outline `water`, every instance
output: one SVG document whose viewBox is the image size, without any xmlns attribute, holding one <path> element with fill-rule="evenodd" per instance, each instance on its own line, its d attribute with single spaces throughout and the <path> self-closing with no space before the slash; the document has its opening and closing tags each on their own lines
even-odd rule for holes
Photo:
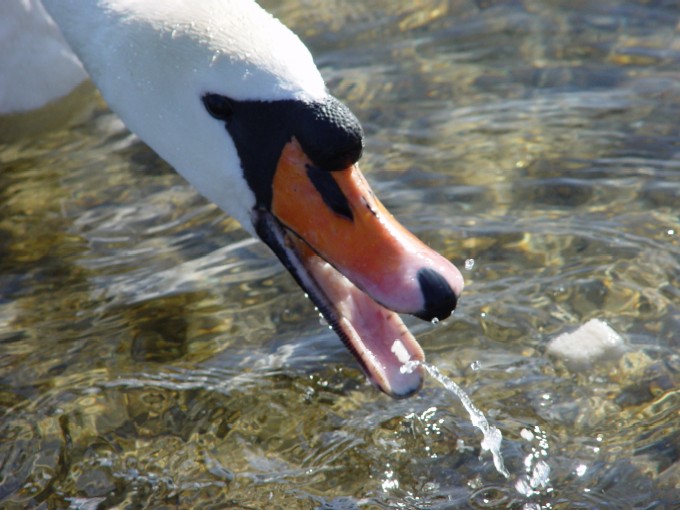
<svg viewBox="0 0 680 510">
<path fill-rule="evenodd" d="M 453 405 L 450 392 L 429 377 L 418 395 L 395 402 L 372 389 L 353 360 L 271 254 L 193 190 L 128 132 L 96 97 L 88 96 L 91 115 L 85 123 L 0 144 L 0 508 L 146 508 L 427 509 L 676 510 L 680 485 L 680 356 L 680 202 L 680 77 L 679 8 L 676 0 L 336 1 L 269 0 L 265 3 L 307 42 L 332 92 L 348 104 L 365 125 L 366 145 L 361 167 L 387 207 L 412 231 L 463 269 L 466 287 L 454 316 L 436 325 L 406 317 L 432 365 L 451 375 L 503 434 L 502 450 L 507 480 L 480 449 L 480 431 Z M 545 352 L 548 341 L 593 319 L 602 320 L 623 337 L 629 350 L 620 357 L 576 372 Z"/>
<path fill-rule="evenodd" d="M 533 432 L 523 428 L 519 435 L 530 445 L 530 451 L 526 456 L 524 460 L 525 473 L 517 478 L 515 485 L 516 491 L 529 499 L 542 493 L 549 494 L 554 490 L 550 483 L 550 467 L 546 459 L 549 459 L 549 442 L 546 434 L 539 426 L 535 426 Z M 578 476 L 583 476 L 586 471 L 582 463 L 575 471 Z M 528 504 L 529 508 L 534 505 Z"/>
<path fill-rule="evenodd" d="M 502 434 L 496 427 L 490 426 L 483 412 L 478 409 L 473 403 L 465 391 L 454 381 L 444 375 L 433 365 L 418 361 L 407 361 L 400 370 L 405 373 L 410 373 L 419 366 L 421 366 L 448 391 L 458 398 L 470 417 L 472 424 L 482 432 L 483 438 L 481 445 L 483 451 L 489 451 L 493 458 L 494 465 L 497 471 L 507 478 L 511 475 L 505 467 L 500 449 L 501 448 Z"/>
</svg>

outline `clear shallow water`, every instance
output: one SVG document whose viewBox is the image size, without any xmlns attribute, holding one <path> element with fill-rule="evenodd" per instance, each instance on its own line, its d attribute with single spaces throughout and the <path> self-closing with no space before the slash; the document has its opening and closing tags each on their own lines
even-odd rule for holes
<svg viewBox="0 0 680 510">
<path fill-rule="evenodd" d="M 346 350 L 317 318 L 309 302 L 266 250 L 205 201 L 117 123 L 101 104 L 85 125 L 0 145 L 0 506 L 7 508 L 438 508 L 675 509 L 680 499 L 680 361 L 678 357 L 680 254 L 680 10 L 675 2 L 592 1 L 414 2 L 403 8 L 392 2 L 282 2 L 265 3 L 308 43 L 332 91 L 349 104 L 365 125 L 367 145 L 362 167 L 385 203 L 402 222 L 459 266 L 471 259 L 465 294 L 454 317 L 436 326 L 409 319 L 431 362 L 461 385 L 504 437 L 502 451 L 511 479 L 499 476 L 464 410 L 437 384 L 429 380 L 418 396 L 394 402 L 369 387 Z M 547 341 L 595 317 L 608 322 L 631 346 L 621 360 L 576 373 L 544 354 Z"/>
</svg>

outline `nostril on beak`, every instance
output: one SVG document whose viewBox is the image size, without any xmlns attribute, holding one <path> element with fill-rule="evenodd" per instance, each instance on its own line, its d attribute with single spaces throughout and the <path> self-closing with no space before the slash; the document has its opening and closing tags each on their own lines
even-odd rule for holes
<svg viewBox="0 0 680 510">
<path fill-rule="evenodd" d="M 456 306 L 458 297 L 444 277 L 434 270 L 429 268 L 423 268 L 418 271 L 417 276 L 423 297 L 424 301 L 424 305 L 423 309 L 414 315 L 419 318 L 430 321 L 435 319 L 440 320 L 447 318 L 453 311 Z"/>
</svg>

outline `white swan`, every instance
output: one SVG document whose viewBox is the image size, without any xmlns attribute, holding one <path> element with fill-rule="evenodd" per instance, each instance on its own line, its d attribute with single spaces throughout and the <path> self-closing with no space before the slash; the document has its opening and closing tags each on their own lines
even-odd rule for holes
<svg viewBox="0 0 680 510">
<path fill-rule="evenodd" d="M 0 47 L 2 51 L 0 58 L 0 114 L 16 113 L 35 109 L 41 107 L 51 101 L 65 96 L 86 79 L 87 75 L 81 63 L 69 48 L 54 22 L 47 14 L 38 0 L 5 0 L 0 5 Z"/>
<path fill-rule="evenodd" d="M 356 358 L 372 382 L 389 395 L 402 398 L 416 391 L 422 383 L 422 372 L 400 373 L 404 362 L 424 359 L 423 351 L 395 312 L 413 314 L 427 320 L 449 316 L 464 286 L 461 274 L 450 262 L 420 242 L 396 222 L 374 196 L 356 165 L 363 148 L 363 132 L 355 116 L 328 92 L 308 50 L 292 32 L 250 0 L 42 0 L 111 109 L 119 115 L 126 125 L 207 197 L 265 242 L 297 280 Z"/>
</svg>

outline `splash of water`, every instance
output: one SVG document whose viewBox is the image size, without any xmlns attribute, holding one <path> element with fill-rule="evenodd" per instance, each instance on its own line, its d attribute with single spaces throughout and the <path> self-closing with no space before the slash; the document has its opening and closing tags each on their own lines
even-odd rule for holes
<svg viewBox="0 0 680 510">
<path fill-rule="evenodd" d="M 523 428 L 519 435 L 526 441 L 530 443 L 536 441 L 538 445 L 531 448 L 531 453 L 525 457 L 524 465 L 526 472 L 517 479 L 515 486 L 517 492 L 529 498 L 542 493 L 551 493 L 553 489 L 550 484 L 550 479 L 551 469 L 545 459 L 548 457 L 549 444 L 547 434 L 539 426 L 535 426 L 533 431 Z M 576 470 L 577 476 L 582 476 L 588 468 L 582 463 Z M 526 510 L 533 510 L 533 508 L 543 508 L 536 505 L 525 505 Z"/>
<path fill-rule="evenodd" d="M 468 413 L 470 417 L 472 424 L 482 432 L 483 436 L 481 447 L 483 451 L 489 451 L 493 458 L 494 465 L 497 471 L 505 477 L 509 479 L 510 474 L 504 465 L 503 459 L 500 451 L 500 447 L 502 439 L 502 432 L 495 427 L 490 425 L 483 413 L 472 402 L 470 398 L 461 387 L 452 380 L 444 375 L 433 365 L 416 360 L 412 360 L 405 363 L 401 368 L 402 373 L 411 373 L 419 366 L 424 367 L 430 375 L 441 384 L 447 390 L 458 398 Z"/>
</svg>

